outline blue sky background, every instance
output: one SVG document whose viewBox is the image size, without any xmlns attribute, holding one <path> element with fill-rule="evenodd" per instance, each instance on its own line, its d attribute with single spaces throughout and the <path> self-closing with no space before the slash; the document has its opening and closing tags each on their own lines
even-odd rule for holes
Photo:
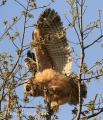
<svg viewBox="0 0 103 120">
<path fill-rule="evenodd" d="M 6 4 L 4 6 L 0 7 L 0 36 L 5 32 L 3 23 L 2 25 L 3 20 L 7 20 L 11 25 L 12 22 L 12 17 L 17 16 L 19 19 L 21 11 L 24 10 L 20 5 L 13 0 L 8 0 Z M 86 0 L 85 6 L 87 6 L 87 9 L 84 15 L 83 16 L 83 29 L 85 29 L 86 24 L 98 20 L 98 9 L 103 11 L 103 1 L 101 0 Z M 93 66 L 96 61 L 101 61 L 99 60 L 103 59 L 103 53 L 102 55 L 103 49 L 100 45 L 102 42 L 103 44 L 103 38 L 100 43 L 95 43 L 92 47 L 87 49 L 85 54 L 86 54 L 85 58 L 85 62 L 86 62 L 88 67 L 89 67 Z M 51 4 L 48 8 L 50 7 L 51 8 L 56 10 L 54 11 L 57 11 L 61 18 L 64 27 L 67 27 L 68 23 L 68 22 L 64 17 L 62 14 L 65 13 L 67 14 L 67 18 L 68 18 L 70 22 L 72 19 L 72 17 L 69 12 L 70 7 L 68 3 L 64 0 L 55 0 L 55 2 Z M 85 99 L 85 104 L 94 99 L 96 93 L 103 94 L 103 77 L 101 77 L 100 82 L 98 82 L 93 79 L 90 84 L 87 84 L 88 92 L 87 99 Z M 6 38 L 5 38 L 1 41 L 0 42 L 0 53 L 5 52 L 11 53 L 12 54 L 14 58 L 14 62 L 16 61 L 17 57 L 15 52 L 16 48 L 13 45 L 11 41 Z M 59 120 L 71 120 L 73 117 L 73 113 L 72 115 L 71 111 L 73 108 L 73 106 L 70 106 L 67 104 L 60 106 L 60 110 L 58 114 Z M 100 36 L 101 34 L 99 29 L 96 29 L 92 32 L 91 32 L 87 39 L 84 41 L 85 45 L 87 45 Z M 31 12 L 34 16 L 34 18 L 29 20 L 27 24 L 27 26 L 32 26 L 30 25 L 35 24 L 40 14 L 46 8 L 42 9 L 41 8 Z M 17 28 L 20 34 L 20 37 L 22 37 L 23 29 L 23 24 L 24 18 L 22 17 L 20 21 L 14 26 L 12 30 L 10 30 L 10 34 L 13 35 Z M 34 28 L 32 27 L 27 29 L 26 30 L 24 42 L 24 45 L 27 45 L 32 40 L 32 36 L 31 35 Z M 78 40 L 73 28 L 69 28 L 67 31 L 67 37 L 70 41 L 74 42 L 78 42 Z M 37 4 L 38 8 L 39 6 L 48 5 L 50 2 L 50 0 L 37 0 Z M 36 98 L 32 101 L 34 106 L 35 106 L 40 103 L 44 105 L 43 99 L 40 97 L 38 98 Z M 20 97 L 20 99 L 23 99 L 23 86 L 21 86 L 17 88 L 17 93 Z M 75 51 L 79 54 L 80 54 L 80 46 L 70 44 L 71 47 L 74 47 Z M 78 75 L 79 71 L 79 70 L 73 61 L 73 66 L 71 71 L 75 71 Z M 25 112 L 33 112 L 36 110 L 34 109 L 25 109 Z M 20 44 L 19 39 L 16 39 L 15 42 L 18 47 L 20 47 Z M 25 6 L 26 6 L 26 0 L 21 0 L 23 1 L 18 0 Z M 103 119 L 103 113 L 98 116 L 102 116 L 101 120 Z M 27 106 L 32 106 L 32 104 L 27 104 Z M 101 21 L 103 21 L 103 17 L 101 17 Z M 103 27 L 103 22 L 102 24 L 102 29 Z M 15 119 L 12 120 L 16 120 L 16 117 Z M 101 14 L 102 16 L 103 14 L 103 13 Z M 97 102 L 99 102 L 98 99 Z M 21 104 L 23 104 L 22 101 Z M 102 108 L 103 106 L 103 105 L 101 106 Z"/>
</svg>

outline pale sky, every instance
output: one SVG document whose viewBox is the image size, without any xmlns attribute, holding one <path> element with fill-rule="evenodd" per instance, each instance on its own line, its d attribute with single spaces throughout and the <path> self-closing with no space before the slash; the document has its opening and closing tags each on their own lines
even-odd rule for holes
<svg viewBox="0 0 103 120">
<path fill-rule="evenodd" d="M 0 37 L 4 32 L 4 25 L 2 24 L 3 20 L 7 20 L 11 25 L 12 22 L 12 17 L 16 16 L 20 17 L 20 12 L 25 9 L 15 2 L 15 0 L 7 0 L 7 2 L 4 6 L 0 7 Z M 83 16 L 83 29 L 85 30 L 86 25 L 90 23 L 91 22 L 98 20 L 98 10 L 102 10 L 103 11 L 103 0 L 86 0 L 85 5 L 86 7 L 87 5 L 87 9 L 84 15 Z M 101 39 L 101 42 L 95 43 L 92 47 L 87 49 L 85 55 L 85 61 L 88 67 L 89 68 L 94 65 L 95 62 L 100 60 L 103 59 L 103 53 L 102 55 L 103 49 L 100 45 L 102 42 L 103 44 L 103 39 Z M 65 13 L 67 14 L 67 19 L 68 17 L 69 21 L 73 20 L 70 18 L 72 17 L 69 12 L 70 7 L 66 0 L 55 0 L 55 2 L 51 4 L 48 8 L 51 7 L 49 8 L 55 9 L 55 10 L 60 16 L 63 23 L 63 26 L 66 27 L 68 26 L 68 22 L 64 17 L 62 14 Z M 93 79 L 90 84 L 87 84 L 86 82 L 88 92 L 87 97 L 84 101 L 85 101 L 84 104 L 87 104 L 89 101 L 94 99 L 96 93 L 103 94 L 103 77 L 101 77 L 100 82 L 98 82 Z M 12 54 L 16 62 L 17 57 L 15 51 L 16 48 L 12 45 L 11 41 L 6 38 L 5 38 L 1 41 L 0 42 L 0 53 L 5 52 Z M 72 120 L 73 116 L 73 115 L 71 112 L 71 111 L 74 107 L 67 104 L 60 106 L 60 110 L 57 114 L 59 118 L 59 120 Z M 91 43 L 101 35 L 99 28 L 94 30 L 93 30 L 87 38 L 84 43 L 86 43 L 83 45 L 87 45 Z M 27 26 L 32 26 L 30 25 L 35 24 L 41 12 L 45 10 L 45 9 L 41 8 L 31 12 L 34 16 L 35 17 L 28 21 Z M 67 37 L 70 41 L 78 43 L 78 39 L 73 28 L 69 28 L 67 31 Z M 23 28 L 23 24 L 24 18 L 22 17 L 20 21 L 14 26 L 12 30 L 10 30 L 11 35 L 13 35 L 14 31 L 17 29 L 22 37 Z M 26 29 L 24 45 L 27 45 L 32 39 L 32 32 L 34 28 L 32 27 L 27 29 Z M 37 4 L 38 8 L 39 6 L 48 5 L 50 2 L 50 0 L 37 0 Z M 35 107 L 38 103 L 42 104 L 44 107 L 44 103 L 42 98 L 40 96 L 39 98 L 35 98 L 32 102 Z M 17 88 L 17 93 L 20 97 L 20 99 L 23 99 L 23 86 L 21 86 Z M 80 56 L 80 46 L 76 45 L 74 45 L 70 43 L 71 48 L 74 47 L 74 49 Z M 78 75 L 79 71 L 79 70 L 74 61 L 72 66 L 73 66 L 71 71 L 75 71 Z M 32 113 L 36 110 L 34 109 L 25 109 L 25 112 L 32 112 Z M 17 39 L 16 38 L 15 42 L 18 47 L 20 47 L 19 40 Z M 26 6 L 26 0 L 21 0 L 23 1 L 19 1 L 25 6 Z M 103 119 L 103 113 L 98 116 L 102 116 L 101 120 Z M 27 104 L 27 106 L 32 106 L 32 104 Z M 103 17 L 102 17 L 101 16 L 101 21 L 103 21 Z M 12 120 L 17 120 L 17 118 L 16 118 Z M 102 24 L 102 29 L 103 27 L 103 22 Z M 20 100 L 21 104 L 24 104 L 21 102 Z M 103 13 L 101 15 L 103 16 L 103 14 Z M 100 100 L 96 101 L 99 102 L 99 101 Z M 103 106 L 103 105 L 101 106 L 102 108 Z"/>
</svg>

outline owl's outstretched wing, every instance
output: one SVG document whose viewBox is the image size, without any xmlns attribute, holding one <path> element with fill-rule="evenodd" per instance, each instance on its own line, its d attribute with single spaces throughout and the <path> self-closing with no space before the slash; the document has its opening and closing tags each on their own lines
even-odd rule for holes
<svg viewBox="0 0 103 120">
<path fill-rule="evenodd" d="M 29 71 L 32 75 L 32 76 L 36 76 L 35 75 L 37 71 L 37 67 L 35 59 L 34 53 L 33 53 L 29 51 L 27 51 L 27 56 L 25 60 L 24 61 L 25 66 L 27 67 Z"/>
<path fill-rule="evenodd" d="M 36 24 L 36 28 L 33 32 L 32 36 L 33 38 L 33 42 L 34 42 L 36 47 L 34 47 L 35 54 L 37 66 L 37 70 L 40 71 L 42 71 L 47 68 L 51 68 L 63 74 L 64 74 L 68 75 L 70 71 L 72 64 L 71 56 L 70 53 L 70 49 L 68 41 L 66 37 L 66 33 L 64 28 L 63 27 L 60 17 L 56 11 L 50 9 L 47 9 L 43 12 L 40 15 Z"/>
</svg>

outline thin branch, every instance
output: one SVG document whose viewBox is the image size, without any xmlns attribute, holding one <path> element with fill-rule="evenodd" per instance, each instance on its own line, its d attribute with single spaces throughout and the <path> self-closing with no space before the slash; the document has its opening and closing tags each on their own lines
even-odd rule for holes
<svg viewBox="0 0 103 120">
<path fill-rule="evenodd" d="M 44 8 L 49 6 L 54 2 L 50 2 L 48 5 L 44 5 L 44 6 L 31 9 L 29 11 L 36 9 Z"/>
<path fill-rule="evenodd" d="M 16 0 L 13 1 L 15 1 L 26 10 L 28 10 L 22 5 L 24 4 L 22 4 Z"/>
<path fill-rule="evenodd" d="M 44 87 L 44 100 L 46 111 L 46 120 L 51 120 L 51 101 L 49 92 L 48 88 Z"/>
<path fill-rule="evenodd" d="M 2 4 L 1 4 L 0 7 L 4 5 Z"/>
<path fill-rule="evenodd" d="M 93 27 L 87 34 L 87 30 L 85 34 L 84 33 L 85 36 L 83 39 L 83 40 L 87 38 L 90 33 L 95 29 Z"/>
<path fill-rule="evenodd" d="M 12 41 L 13 45 L 18 49 L 19 49 L 17 46 L 14 42 L 15 41 Z"/>
<path fill-rule="evenodd" d="M 82 7 L 83 3 L 83 0 L 81 0 L 80 13 L 80 36 L 81 48 L 82 52 L 81 50 L 81 60 L 80 58 L 81 62 L 80 60 L 80 66 L 79 73 L 81 73 L 81 69 L 83 64 L 85 55 L 84 50 L 83 36 L 83 27 L 82 23 L 83 25 L 82 20 L 83 6 Z M 80 117 L 82 109 L 82 101 L 81 90 L 82 92 L 81 86 L 81 82 L 82 74 L 79 74 L 78 88 L 79 90 L 79 105 L 78 112 L 76 118 L 78 120 L 80 120 Z"/>
<path fill-rule="evenodd" d="M 6 0 L 2 0 L 2 4 L 0 4 L 0 7 L 4 5 L 6 4 L 4 3 L 8 2 Z"/>
<path fill-rule="evenodd" d="M 103 36 L 102 34 L 100 37 L 95 40 L 93 40 L 95 41 L 83 48 L 86 49 L 91 46 L 95 43 L 99 41 Z"/>
<path fill-rule="evenodd" d="M 79 42 L 81 41 L 80 40 L 79 35 L 75 26 L 76 25 L 73 26 L 78 38 Z M 65 17 L 68 22 L 69 24 L 70 22 L 66 16 Z M 76 44 L 80 44 L 82 43 L 73 43 Z"/>
<path fill-rule="evenodd" d="M 74 61 L 78 68 L 80 68 L 80 67 L 77 63 L 78 60 L 74 60 L 76 59 L 72 57 L 73 61 Z"/>
<path fill-rule="evenodd" d="M 73 42 L 69 40 L 68 40 L 70 43 L 78 45 L 79 44 L 81 43 L 79 43 Z"/>
<path fill-rule="evenodd" d="M 76 9 L 78 15 L 78 4 L 79 4 L 78 0 L 76 0 L 76 4 L 77 8 Z M 80 27 L 79 16 L 78 17 L 78 24 L 80 30 Z"/>
<path fill-rule="evenodd" d="M 87 70 L 83 72 L 80 73 L 82 74 L 89 71 L 93 68 L 99 64 L 95 64 Z M 100 65 L 103 60 L 102 58 L 98 63 L 100 63 Z"/>
<path fill-rule="evenodd" d="M 103 101 L 101 102 L 93 104 L 95 103 L 92 104 L 94 105 L 98 105 L 103 103 Z M 86 104 L 82 105 L 88 107 L 89 104 Z M 95 110 L 100 110 L 101 108 L 97 108 L 99 109 L 92 109 Z M 102 109 L 103 109 L 103 108 L 102 108 Z"/>
<path fill-rule="evenodd" d="M 87 119 L 89 119 L 98 115 L 99 114 L 103 112 L 103 108 L 97 112 L 92 114 L 92 115 L 87 116 Z"/>
<path fill-rule="evenodd" d="M 26 26 L 28 27 L 24 27 L 26 28 L 35 27 L 33 26 Z"/>
<path fill-rule="evenodd" d="M 21 107 L 24 108 L 35 108 L 36 109 L 38 107 Z M 13 107 L 16 108 L 22 108 L 20 107 Z M 44 108 L 43 108 L 41 109 L 46 109 Z"/>
<path fill-rule="evenodd" d="M 28 47 L 22 50 L 23 51 L 27 50 L 25 49 L 30 49 L 30 47 Z"/>
<path fill-rule="evenodd" d="M 101 75 L 94 76 L 89 78 L 81 79 L 82 80 L 89 80 L 94 78 L 103 76 L 103 74 L 99 74 Z"/>
<path fill-rule="evenodd" d="M 102 26 L 100 22 L 100 26 L 101 36 L 102 34 Z M 99 14 L 99 19 L 101 23 L 101 14 Z"/>
<path fill-rule="evenodd" d="M 97 25 L 93 26 L 86 29 L 82 32 L 85 33 L 87 30 L 91 30 L 92 29 L 95 28 L 95 27 L 98 28 L 98 26 Z M 84 34 L 84 35 L 86 35 Z"/>
<path fill-rule="evenodd" d="M 74 29 L 77 35 L 78 39 L 80 43 L 81 45 L 81 43 L 78 32 L 77 31 L 75 26 L 74 25 Z"/>
</svg>

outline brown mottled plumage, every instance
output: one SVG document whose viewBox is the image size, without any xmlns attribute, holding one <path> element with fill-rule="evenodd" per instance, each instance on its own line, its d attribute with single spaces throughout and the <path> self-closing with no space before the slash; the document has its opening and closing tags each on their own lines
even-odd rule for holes
<svg viewBox="0 0 103 120">
<path fill-rule="evenodd" d="M 69 103 L 71 105 L 77 105 L 79 100 L 78 85 L 78 81 L 77 77 L 78 78 L 76 74 L 75 73 L 71 73 L 71 75 L 67 77 L 66 76 L 59 73 L 51 69 L 46 69 L 42 72 L 38 72 L 35 76 L 36 77 L 30 77 L 32 78 L 28 79 L 24 85 L 24 91 L 35 97 L 42 96 L 44 97 L 44 91 L 43 93 L 44 87 L 45 87 L 49 89 L 49 92 L 51 100 L 51 106 L 53 107 L 61 105 L 65 103 Z M 85 98 L 87 93 L 86 86 L 83 82 L 82 85 L 81 85 L 83 89 L 82 90 L 82 97 Z"/>
<path fill-rule="evenodd" d="M 37 66 L 35 61 L 29 57 L 27 57 L 24 61 L 25 65 L 28 69 L 30 73 L 31 73 L 34 77 L 37 71 Z"/>
<path fill-rule="evenodd" d="M 32 76 L 36 76 L 35 75 L 37 71 L 37 67 L 35 59 L 34 53 L 32 53 L 32 52 L 28 50 L 27 52 L 27 56 L 25 60 L 24 61 L 25 66 L 27 67 L 29 71 L 32 75 Z"/>
<path fill-rule="evenodd" d="M 51 100 L 51 105 L 54 109 L 56 105 L 57 106 L 58 106 L 68 102 L 70 105 L 74 105 L 78 104 L 79 99 L 78 86 L 78 77 L 74 72 L 70 74 L 70 72 L 72 65 L 72 59 L 71 59 L 69 43 L 66 37 L 66 33 L 64 27 L 63 29 L 62 23 L 60 17 L 56 11 L 50 9 L 47 9 L 43 12 L 41 13 L 39 18 L 36 24 L 36 28 L 33 32 L 32 36 L 33 40 L 33 42 L 35 45 L 34 50 L 36 61 L 37 71 L 36 76 L 34 73 L 34 77 L 32 77 L 25 82 L 24 87 L 24 91 L 35 97 L 42 96 L 44 97 L 44 91 L 43 93 L 44 87 L 45 87 L 49 89 Z M 87 93 L 87 89 L 85 83 L 82 83 L 81 87 L 82 89 L 82 94 L 81 92 L 82 98 L 85 98 Z"/>
</svg>

